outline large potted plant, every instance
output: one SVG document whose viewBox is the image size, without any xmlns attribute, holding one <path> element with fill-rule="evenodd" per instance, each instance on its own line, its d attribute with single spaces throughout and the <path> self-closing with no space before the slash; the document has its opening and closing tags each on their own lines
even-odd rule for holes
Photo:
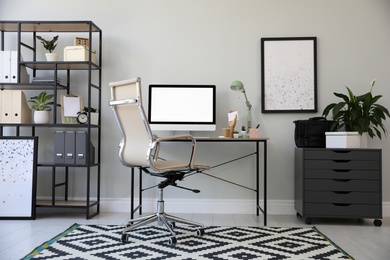
<svg viewBox="0 0 390 260">
<path fill-rule="evenodd" d="M 332 118 L 334 122 L 331 127 L 331 131 L 344 131 L 349 132 L 354 131 L 360 136 L 366 133 L 372 138 L 377 137 L 380 139 L 382 138 L 382 132 L 386 135 L 386 129 L 383 122 L 386 120 L 386 116 L 390 117 L 388 109 L 376 102 L 382 97 L 381 95 L 373 96 L 372 91 L 375 84 L 375 80 L 371 82 L 371 88 L 369 92 L 358 96 L 354 95 L 350 88 L 346 87 L 348 95 L 334 92 L 334 95 L 342 99 L 342 101 L 338 103 L 331 103 L 323 110 L 323 116 L 327 117 L 332 111 Z"/>
<path fill-rule="evenodd" d="M 48 94 L 44 91 L 37 96 L 34 96 L 30 98 L 31 99 L 27 101 L 33 104 L 32 105 L 31 108 L 35 110 L 34 113 L 34 123 L 39 124 L 45 124 L 49 123 L 50 119 L 50 115 L 49 111 L 51 111 L 51 107 L 54 103 L 53 101 L 49 101 L 53 98 L 54 94 Z"/>
<path fill-rule="evenodd" d="M 40 36 L 36 36 L 36 38 L 40 40 L 43 45 L 44 48 L 50 52 L 48 53 L 45 54 L 47 61 L 57 61 L 58 57 L 58 54 L 53 52 L 55 49 L 57 45 L 57 43 L 56 43 L 59 37 L 58 34 L 56 37 L 55 35 L 51 41 L 47 40 Z"/>
</svg>

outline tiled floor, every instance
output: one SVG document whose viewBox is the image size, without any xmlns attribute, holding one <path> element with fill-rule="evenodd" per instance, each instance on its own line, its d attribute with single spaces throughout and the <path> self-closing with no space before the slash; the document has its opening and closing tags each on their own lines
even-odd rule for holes
<svg viewBox="0 0 390 260">
<path fill-rule="evenodd" d="M 66 229 L 74 223 L 85 224 L 116 224 L 121 225 L 126 223 L 129 213 L 101 213 L 97 216 L 87 221 L 84 214 L 74 213 L 67 213 L 63 214 L 55 213 L 39 213 L 36 220 L 0 220 L 0 259 L 9 260 L 13 260 L 20 259 L 32 251 L 35 247 L 52 238 Z M 325 219 L 314 220 L 311 226 L 315 226 L 339 246 L 355 258 L 359 260 L 386 260 L 390 259 L 390 218 L 388 217 L 383 219 L 383 225 L 380 227 L 375 227 L 371 220 Z M 263 226 L 263 217 L 258 217 L 254 215 L 233 215 L 211 214 L 177 214 L 178 216 L 200 222 L 208 226 L 214 225 L 223 226 Z M 283 227 L 308 227 L 305 223 L 294 215 L 270 215 L 268 218 L 268 226 Z"/>
</svg>

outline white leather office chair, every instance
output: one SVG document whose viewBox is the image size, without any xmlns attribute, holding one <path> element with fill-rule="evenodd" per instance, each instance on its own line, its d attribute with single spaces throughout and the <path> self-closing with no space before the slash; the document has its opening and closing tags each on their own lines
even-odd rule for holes
<svg viewBox="0 0 390 260">
<path fill-rule="evenodd" d="M 175 222 L 182 223 L 198 227 L 196 231 L 199 236 L 204 234 L 203 224 L 194 222 L 166 214 L 164 210 L 163 189 L 170 185 L 181 188 L 188 189 L 183 187 L 177 186 L 176 181 L 183 179 L 186 174 L 200 172 L 211 168 L 207 165 L 195 164 L 196 144 L 195 139 L 189 135 L 183 135 L 159 138 L 152 133 L 142 105 L 141 86 L 141 78 L 135 78 L 133 79 L 109 83 L 111 90 L 111 100 L 109 103 L 112 108 L 123 138 L 120 143 L 119 157 L 122 163 L 128 167 L 136 167 L 141 168 L 143 172 L 149 173 L 153 176 L 166 178 L 158 184 L 159 196 L 157 203 L 157 212 L 151 215 L 129 220 L 127 227 L 122 231 L 122 242 L 128 242 L 128 232 L 143 225 L 156 221 L 160 224 L 164 224 L 172 235 L 167 242 L 174 245 L 177 241 L 174 230 Z M 186 140 L 192 142 L 190 157 L 186 162 L 167 160 L 158 160 L 158 154 L 163 142 L 167 142 L 179 139 Z M 194 192 L 200 192 L 197 190 L 191 190 Z"/>
</svg>

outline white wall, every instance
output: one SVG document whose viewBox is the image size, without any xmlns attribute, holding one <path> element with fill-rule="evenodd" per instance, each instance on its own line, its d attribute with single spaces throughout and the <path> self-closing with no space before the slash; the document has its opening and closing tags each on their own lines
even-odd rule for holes
<svg viewBox="0 0 390 260">
<path fill-rule="evenodd" d="M 94 1 L 2 0 L 0 6 L 0 20 L 93 20 L 103 31 L 103 54 L 102 167 L 101 196 L 106 199 L 129 197 L 129 170 L 122 166 L 117 157 L 119 135 L 111 111 L 108 106 L 109 94 L 108 82 L 141 76 L 145 88 L 151 83 L 169 83 L 216 84 L 218 97 L 218 132 L 209 135 L 217 136 L 226 124 L 225 115 L 229 109 L 236 108 L 244 117 L 245 104 L 242 96 L 229 90 L 228 86 L 234 79 L 243 81 L 253 107 L 254 124 L 261 123 L 261 136 L 269 138 L 269 166 L 268 193 L 271 200 L 293 200 L 293 182 L 294 120 L 318 116 L 327 104 L 337 100 L 332 93 L 345 91 L 344 85 L 348 85 L 357 93 L 368 92 L 371 79 L 378 79 L 374 94 L 383 94 L 382 104 L 390 105 L 390 29 L 390 0 L 323 0 L 275 1 L 255 0 L 241 1 L 229 0 L 207 1 L 170 0 L 164 1 L 132 0 Z M 289 37 L 316 36 L 318 40 L 318 92 L 319 112 L 315 114 L 261 114 L 261 95 L 260 38 L 265 37 Z M 207 199 L 246 199 L 253 198 L 252 194 L 216 182 L 205 177 L 195 177 L 183 184 L 201 188 L 202 193 L 195 195 L 177 189 L 167 193 L 167 197 L 185 197 Z M 390 160 L 390 138 L 370 140 L 369 147 L 383 149 L 383 200 L 390 203 Z M 246 151 L 247 147 L 202 145 L 199 155 L 200 161 L 208 163 L 220 162 L 220 158 Z M 214 173 L 220 176 L 225 176 L 251 184 L 255 177 L 245 172 L 254 169 L 251 160 L 230 167 L 224 167 Z M 152 193 L 147 193 L 146 197 L 154 197 Z M 146 178 L 147 184 L 155 181 Z M 85 194 L 76 192 L 75 197 Z M 385 125 L 390 129 L 389 120 Z M 71 40 L 67 43 L 60 44 L 71 45 Z"/>
</svg>

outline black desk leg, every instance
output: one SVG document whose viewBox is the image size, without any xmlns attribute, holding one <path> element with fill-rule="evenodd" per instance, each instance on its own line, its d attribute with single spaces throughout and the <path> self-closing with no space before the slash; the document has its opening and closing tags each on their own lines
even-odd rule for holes
<svg viewBox="0 0 390 260">
<path fill-rule="evenodd" d="M 256 144 L 256 213 L 258 217 L 259 215 L 260 208 L 259 201 L 259 144 L 258 142 L 254 143 Z"/>
<path fill-rule="evenodd" d="M 264 189 L 264 226 L 268 225 L 267 224 L 267 140 L 265 140 L 263 144 L 264 144 L 264 180 L 264 185 L 263 183 Z"/>
</svg>

